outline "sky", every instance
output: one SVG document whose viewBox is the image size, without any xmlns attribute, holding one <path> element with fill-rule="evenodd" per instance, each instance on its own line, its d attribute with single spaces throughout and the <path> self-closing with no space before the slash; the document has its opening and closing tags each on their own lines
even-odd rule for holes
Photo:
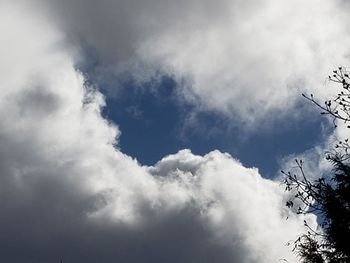
<svg viewBox="0 0 350 263">
<path fill-rule="evenodd" d="M 104 110 L 104 116 L 118 125 L 121 131 L 118 145 L 123 152 L 135 158 L 142 164 L 153 165 L 165 155 L 172 154 L 184 148 L 189 149 L 194 153 L 202 155 L 216 149 L 227 152 L 236 157 L 247 167 L 257 167 L 264 177 L 271 178 L 277 175 L 280 171 L 280 166 L 283 158 L 291 154 L 301 153 L 321 143 L 331 131 L 332 128 L 313 106 L 305 101 L 298 102 L 301 106 L 312 112 L 308 115 L 299 118 L 291 117 L 295 119 L 291 123 L 288 117 L 274 122 L 273 126 L 279 129 L 273 130 L 268 127 L 263 127 L 259 130 L 245 131 L 231 119 L 224 115 L 216 112 L 204 111 L 191 115 L 194 107 L 187 103 L 180 104 L 176 98 L 176 84 L 172 79 L 166 78 L 158 84 L 156 92 L 152 88 L 139 91 L 139 86 L 126 85 L 128 90 L 117 96 L 107 97 L 106 106 Z"/>
<path fill-rule="evenodd" d="M 25 0 L 2 0 L 0 4 L 0 86 L 2 93 L 0 100 L 0 260 L 6 262 L 148 262 L 215 262 L 266 263 L 286 261 L 296 263 L 299 259 L 286 244 L 305 232 L 304 219 L 313 228 L 317 229 L 317 217 L 311 214 L 300 215 L 284 205 L 292 194 L 284 191 L 280 169 L 293 169 L 293 158 L 303 158 L 308 175 L 312 178 L 328 171 L 329 166 L 324 159 L 324 153 L 336 139 L 347 137 L 349 132 L 341 126 L 337 129 L 302 97 L 301 93 L 313 93 L 321 101 L 336 94 L 337 87 L 325 80 L 335 67 L 349 65 L 350 33 L 347 1 L 338 0 L 287 1 L 283 0 L 175 0 Z"/>
</svg>

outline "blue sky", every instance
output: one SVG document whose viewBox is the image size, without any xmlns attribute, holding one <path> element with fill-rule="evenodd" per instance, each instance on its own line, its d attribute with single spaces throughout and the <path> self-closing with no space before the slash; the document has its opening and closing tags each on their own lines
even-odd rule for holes
<svg viewBox="0 0 350 263">
<path fill-rule="evenodd" d="M 260 127 L 248 130 L 236 124 L 234 119 L 230 119 L 217 112 L 204 111 L 196 113 L 196 124 L 186 123 L 188 116 L 194 111 L 194 106 L 188 103 L 180 103 L 176 91 L 176 82 L 168 77 L 164 77 L 158 84 L 145 84 L 141 86 L 132 82 L 126 83 L 119 95 L 111 95 L 106 91 L 107 106 L 104 110 L 104 116 L 118 125 L 121 132 L 118 145 L 123 152 L 137 159 L 143 165 L 153 165 L 167 154 L 173 154 L 182 149 L 190 149 L 193 153 L 202 155 L 216 149 L 229 153 L 242 162 L 245 166 L 258 168 L 265 177 L 270 178 L 278 175 L 283 157 L 294 154 L 300 154 L 321 143 L 328 135 L 327 129 L 331 131 L 328 123 L 310 103 L 300 97 L 300 106 L 311 112 L 297 118 L 292 116 L 286 116 L 281 120 L 271 122 Z"/>
</svg>

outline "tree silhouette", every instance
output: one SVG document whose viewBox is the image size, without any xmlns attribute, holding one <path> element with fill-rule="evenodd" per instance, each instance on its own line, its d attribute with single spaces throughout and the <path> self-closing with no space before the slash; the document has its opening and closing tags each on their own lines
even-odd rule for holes
<svg viewBox="0 0 350 263">
<path fill-rule="evenodd" d="M 318 230 L 313 229 L 304 221 L 305 225 L 308 229 L 307 233 L 302 235 L 295 241 L 293 250 L 299 255 L 302 262 L 319 263 L 346 263 L 350 262 L 350 145 L 347 138 L 337 143 L 331 150 L 326 153 L 326 159 L 332 164 L 333 168 L 330 175 L 313 180 L 308 179 L 304 171 L 302 160 L 295 160 L 299 169 L 297 174 L 283 171 L 282 172 L 286 177 L 285 182 L 286 190 L 293 193 L 293 197 L 285 204 L 289 207 L 294 207 L 296 203 L 303 204 L 297 207 L 298 214 L 316 213 L 321 222 Z M 330 81 L 341 85 L 341 91 L 332 99 L 327 100 L 322 104 L 315 100 L 313 94 L 303 96 L 321 109 L 321 114 L 330 116 L 336 129 L 339 122 L 343 122 L 347 128 L 350 128 L 350 84 L 350 79 L 348 73 L 341 66 L 338 69 L 333 71 L 333 75 L 328 77 Z"/>
</svg>

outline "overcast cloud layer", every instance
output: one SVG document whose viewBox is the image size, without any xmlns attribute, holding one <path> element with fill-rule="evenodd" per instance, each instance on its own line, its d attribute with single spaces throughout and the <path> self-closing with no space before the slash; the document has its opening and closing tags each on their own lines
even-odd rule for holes
<svg viewBox="0 0 350 263">
<path fill-rule="evenodd" d="M 1 89 L 0 106 L 0 162 L 1 166 L 0 187 L 0 259 L 5 262 L 57 262 L 61 259 L 65 262 L 250 262 L 268 263 L 277 262 L 283 258 L 296 262 L 290 248 L 284 245 L 303 231 L 303 219 L 315 226 L 315 218 L 298 216 L 285 207 L 286 195 L 278 182 L 262 178 L 257 169 L 244 168 L 240 162 L 229 155 L 215 151 L 203 156 L 195 156 L 187 149 L 161 160 L 153 167 L 142 166 L 116 148 L 119 129 L 101 116 L 101 109 L 104 105 L 103 95 L 85 84 L 84 77 L 75 69 L 76 57 L 66 42 L 74 32 L 66 32 L 56 20 L 48 19 L 46 11 L 35 5 L 17 5 L 12 1 L 1 1 L 0 6 L 0 58 L 0 85 Z M 208 16 L 201 15 L 214 10 L 213 23 L 222 23 L 219 13 L 232 11 L 223 0 L 222 10 L 217 6 L 209 6 L 200 10 L 199 17 L 194 17 L 195 25 L 201 21 L 208 23 Z M 203 75 L 190 70 L 196 83 L 206 83 L 203 87 L 193 89 L 201 96 L 211 91 L 206 81 L 198 79 Z M 99 8 L 87 5 L 87 10 L 106 13 L 106 19 L 110 19 L 106 7 Z M 164 13 L 165 18 L 176 20 L 177 15 Z M 106 43 L 118 44 L 117 37 L 111 37 Z M 207 104 L 212 106 L 222 94 L 220 90 L 212 103 Z M 84 18 L 84 12 L 77 7 L 76 14 Z M 81 22 L 85 29 L 90 28 L 87 19 Z M 248 4 L 244 4 L 248 13 L 255 12 Z M 173 71 L 182 73 L 182 69 L 174 64 Z M 98 40 L 91 31 L 91 44 Z M 113 49 L 100 49 L 108 55 Z M 200 3 L 194 2 L 193 8 L 201 7 Z M 117 54 L 115 60 L 123 59 Z M 176 5 L 175 10 L 184 10 Z M 117 23 L 110 20 L 107 25 Z M 169 50 L 165 44 L 163 51 Z M 102 1 L 107 5 L 113 2 Z M 185 20 L 190 18 L 190 11 Z M 151 56 L 156 58 L 160 53 Z"/>
</svg>

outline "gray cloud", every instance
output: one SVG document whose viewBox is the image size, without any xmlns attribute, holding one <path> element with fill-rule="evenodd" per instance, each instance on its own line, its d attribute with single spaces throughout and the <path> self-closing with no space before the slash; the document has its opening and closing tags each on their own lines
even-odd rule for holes
<svg viewBox="0 0 350 263">
<path fill-rule="evenodd" d="M 248 169 L 229 155 L 215 151 L 203 156 L 195 156 L 188 149 L 162 159 L 153 167 L 142 166 L 117 149 L 118 127 L 110 123 L 100 115 L 105 102 L 102 94 L 86 85 L 82 74 L 76 71 L 74 55 L 64 44 L 66 35 L 47 18 L 34 8 L 9 2 L 0 2 L 0 27 L 11 24 L 11 30 L 1 30 L 0 57 L 4 58 L 0 65 L 0 84 L 2 95 L 0 99 L 0 211 L 0 260 L 7 262 L 57 262 L 61 259 L 65 262 L 224 262 L 277 262 L 281 257 L 295 263 L 295 257 L 285 243 L 304 230 L 303 223 L 305 219 L 316 225 L 315 217 L 297 216 L 284 206 L 286 195 L 277 182 L 264 179 L 260 176 L 257 169 Z"/>
<path fill-rule="evenodd" d="M 278 1 L 274 0 L 254 1 L 232 1 L 222 0 L 213 2 L 204 0 L 178 1 L 139 0 L 125 1 L 121 0 L 111 1 L 55 1 L 45 1 L 51 17 L 56 17 L 55 21 L 68 36 L 69 41 L 77 46 L 86 45 L 97 51 L 100 68 L 96 71 L 104 76 L 109 72 L 118 76 L 125 76 L 126 72 L 139 81 L 146 81 L 161 72 L 172 76 L 183 84 L 180 88 L 183 94 L 181 98 L 193 102 L 202 110 L 216 110 L 236 119 L 241 123 L 253 126 L 264 120 L 284 117 L 294 105 L 301 91 L 316 92 L 323 96 L 328 92 L 321 88 L 327 75 L 332 68 L 342 64 L 348 65 L 349 43 L 347 7 L 340 1 Z"/>
</svg>

